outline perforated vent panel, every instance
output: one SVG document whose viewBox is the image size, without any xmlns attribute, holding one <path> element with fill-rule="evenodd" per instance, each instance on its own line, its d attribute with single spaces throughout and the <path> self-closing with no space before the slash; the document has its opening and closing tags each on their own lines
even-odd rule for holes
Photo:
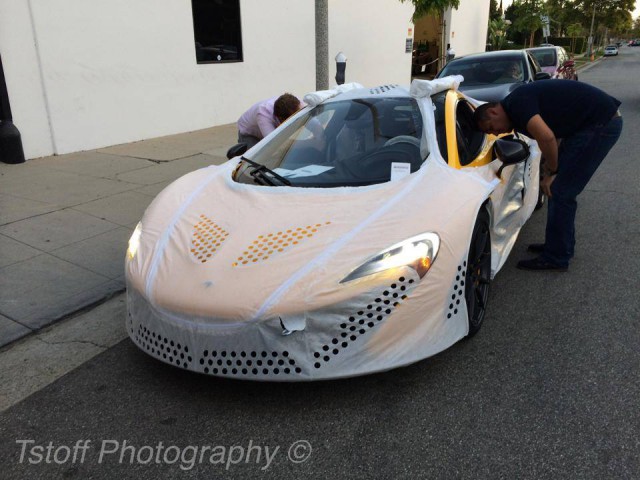
<svg viewBox="0 0 640 480">
<path fill-rule="evenodd" d="M 187 345 L 183 345 L 168 337 L 160 335 L 140 323 L 135 333 L 135 341 L 145 350 L 155 356 L 177 366 L 187 368 L 192 361 L 190 349 Z"/>
<path fill-rule="evenodd" d="M 450 319 L 453 315 L 457 315 L 460 309 L 460 304 L 465 301 L 465 294 L 464 296 L 465 288 L 465 279 L 467 263 L 465 260 L 462 264 L 457 267 L 457 271 L 451 295 L 450 296 L 450 301 L 448 305 L 447 315 L 447 319 Z"/>
<path fill-rule="evenodd" d="M 202 263 L 206 263 L 220 247 L 229 235 L 225 230 L 205 215 L 200 215 L 200 221 L 194 227 L 191 244 L 191 253 L 193 257 Z"/>
<path fill-rule="evenodd" d="M 277 254 L 282 253 L 291 249 L 307 238 L 313 237 L 319 229 L 330 224 L 332 222 L 326 222 L 323 224 L 318 223 L 301 227 L 293 227 L 290 229 L 260 235 L 253 241 L 251 245 L 247 246 L 242 254 L 232 265 L 234 267 L 240 267 L 254 264 L 260 261 L 265 261 Z"/>
<path fill-rule="evenodd" d="M 376 87 L 370 89 L 370 94 L 379 94 L 384 93 L 393 89 L 397 88 L 398 84 L 391 84 L 387 85 L 384 85 Z"/>
<path fill-rule="evenodd" d="M 406 291 L 415 283 L 414 279 L 408 279 L 401 277 L 393 283 L 368 305 L 349 316 L 348 320 L 340 324 L 340 331 L 338 335 L 322 346 L 320 350 L 313 353 L 315 360 L 314 366 L 317 370 L 329 362 L 331 358 L 338 355 L 356 341 L 359 337 L 364 335 L 386 319 L 407 297 Z"/>
<path fill-rule="evenodd" d="M 199 359 L 200 370 L 205 374 L 222 375 L 243 375 L 250 376 L 273 375 L 280 375 L 285 377 L 291 374 L 297 374 L 301 373 L 301 369 L 287 351 L 247 351 L 225 350 L 204 350 Z"/>
</svg>

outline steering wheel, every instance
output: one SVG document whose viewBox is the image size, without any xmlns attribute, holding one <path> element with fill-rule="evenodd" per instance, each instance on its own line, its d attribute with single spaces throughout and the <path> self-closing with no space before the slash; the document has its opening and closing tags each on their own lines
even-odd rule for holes
<svg viewBox="0 0 640 480">
<path fill-rule="evenodd" d="M 421 142 L 421 140 L 417 138 L 410 135 L 399 135 L 388 140 L 384 143 L 383 147 L 394 145 L 398 143 L 407 143 L 418 147 L 419 149 Z"/>
</svg>

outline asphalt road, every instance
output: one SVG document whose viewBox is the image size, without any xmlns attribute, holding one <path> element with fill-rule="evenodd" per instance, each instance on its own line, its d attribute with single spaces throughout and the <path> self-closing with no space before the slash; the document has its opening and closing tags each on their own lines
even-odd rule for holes
<svg viewBox="0 0 640 480">
<path fill-rule="evenodd" d="M 525 227 L 509 261 L 493 282 L 488 313 L 483 329 L 474 339 L 463 341 L 438 356 L 398 370 L 350 380 L 304 384 L 264 384 L 222 380 L 181 371 L 151 359 L 126 340 L 73 371 L 0 415 L 1 478 L 129 478 L 144 479 L 167 478 L 519 478 L 640 478 L 640 241 L 640 178 L 638 156 L 640 113 L 640 48 L 623 47 L 620 56 L 606 59 L 579 75 L 581 80 L 599 86 L 621 100 L 625 126 L 622 137 L 579 200 L 577 255 L 568 274 L 528 273 L 515 269 L 515 262 L 525 255 L 526 244 L 543 240 L 545 212 L 537 212 Z"/>
</svg>

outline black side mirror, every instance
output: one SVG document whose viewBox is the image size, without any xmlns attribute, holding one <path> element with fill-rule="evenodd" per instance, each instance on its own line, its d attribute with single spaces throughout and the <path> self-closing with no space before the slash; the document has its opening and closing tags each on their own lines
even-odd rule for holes
<svg viewBox="0 0 640 480">
<path fill-rule="evenodd" d="M 534 79 L 535 81 L 542 80 L 550 79 L 551 77 L 551 75 L 549 73 L 545 72 L 537 72 L 535 75 Z"/>
<path fill-rule="evenodd" d="M 495 156 L 503 163 L 498 170 L 497 175 L 500 179 L 502 171 L 506 166 L 518 164 L 524 161 L 529 157 L 530 151 L 528 144 L 521 140 L 510 136 L 497 139 L 494 144 L 493 148 Z"/>
<path fill-rule="evenodd" d="M 244 143 L 239 143 L 229 148 L 226 154 L 227 159 L 231 159 L 235 157 L 239 156 L 243 154 L 247 151 L 248 147 L 248 145 Z"/>
<path fill-rule="evenodd" d="M 529 156 L 530 152 L 529 147 L 524 141 L 514 138 L 508 139 L 500 138 L 495 141 L 493 148 L 496 156 L 504 165 L 513 165 L 525 161 Z"/>
</svg>

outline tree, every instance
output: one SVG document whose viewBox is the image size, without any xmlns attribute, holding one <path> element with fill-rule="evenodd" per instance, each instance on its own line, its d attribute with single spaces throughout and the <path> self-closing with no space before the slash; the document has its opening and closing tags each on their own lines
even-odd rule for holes
<svg viewBox="0 0 640 480">
<path fill-rule="evenodd" d="M 499 19 L 502 15 L 502 11 L 500 9 L 498 5 L 498 1 L 496 0 L 490 0 L 489 19 L 490 21 Z"/>
<path fill-rule="evenodd" d="M 513 22 L 512 26 L 513 30 L 529 35 L 529 46 L 532 47 L 534 43 L 535 32 L 543 26 L 540 17 L 542 10 L 542 2 L 539 0 L 515 0 L 513 4 L 507 9 L 508 14 L 507 18 Z"/>
<path fill-rule="evenodd" d="M 441 14 L 446 10 L 450 8 L 458 9 L 460 0 L 399 0 L 403 3 L 410 1 L 414 6 L 413 22 L 417 20 L 417 19 L 429 14 Z"/>
<path fill-rule="evenodd" d="M 640 17 L 639 17 L 637 18 L 636 18 L 633 24 L 633 26 L 631 30 L 631 33 L 633 37 L 640 37 Z"/>
<path fill-rule="evenodd" d="M 491 43 L 493 50 L 499 50 L 503 48 L 509 26 L 510 26 L 511 22 L 500 17 L 496 19 L 490 20 L 488 28 L 489 43 Z"/>
<path fill-rule="evenodd" d="M 584 29 L 582 25 L 579 23 L 573 23 L 568 26 L 567 27 L 567 32 L 568 34 L 571 38 L 571 54 L 575 53 L 575 38 L 583 33 Z"/>
</svg>

